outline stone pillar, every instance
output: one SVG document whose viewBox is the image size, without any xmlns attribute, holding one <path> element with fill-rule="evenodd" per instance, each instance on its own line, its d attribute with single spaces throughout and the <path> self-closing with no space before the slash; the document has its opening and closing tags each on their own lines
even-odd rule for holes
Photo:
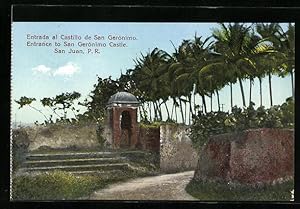
<svg viewBox="0 0 300 209">
<path fill-rule="evenodd" d="M 138 135 L 137 131 L 138 133 L 137 124 L 137 113 L 136 109 L 129 109 L 129 111 L 131 119 L 131 126 L 132 124 L 131 133 L 131 142 L 130 146 L 131 148 L 135 148 L 138 142 Z"/>
<path fill-rule="evenodd" d="M 120 126 L 120 112 L 118 108 L 114 107 L 113 108 L 113 122 L 112 126 L 113 130 L 112 129 L 113 133 L 113 148 L 119 148 L 120 146 L 120 137 L 121 133 Z"/>
</svg>

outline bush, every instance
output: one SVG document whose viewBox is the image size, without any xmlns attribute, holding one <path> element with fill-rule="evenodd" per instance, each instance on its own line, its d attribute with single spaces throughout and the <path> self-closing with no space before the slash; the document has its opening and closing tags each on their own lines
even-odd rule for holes
<svg viewBox="0 0 300 209">
<path fill-rule="evenodd" d="M 238 132 L 249 129 L 260 128 L 294 128 L 294 101 L 292 98 L 288 98 L 285 103 L 280 106 L 279 105 L 273 106 L 269 109 L 265 109 L 263 106 L 259 107 L 255 110 L 254 107 L 255 104 L 253 103 L 247 108 L 242 109 L 235 106 L 230 114 L 227 112 L 210 112 L 205 115 L 199 112 L 197 116 L 194 116 L 190 136 L 194 146 L 198 148 L 205 144 L 208 140 L 210 136 L 215 135 L 234 132 Z"/>
<path fill-rule="evenodd" d="M 34 175 L 36 176 L 27 175 L 15 177 L 13 180 L 13 199 L 22 200 L 45 200 L 68 199 L 73 199 L 80 196 L 88 194 L 97 188 L 105 187 L 104 181 L 99 177 L 93 176 L 76 176 L 70 173 L 59 171 L 53 172 L 47 172 L 42 174 Z"/>
<path fill-rule="evenodd" d="M 28 149 L 30 142 L 28 135 L 25 129 L 21 128 L 19 129 L 13 129 L 12 132 L 12 137 L 13 141 L 12 148 L 13 153 L 12 154 L 13 160 L 12 164 L 13 168 L 13 171 L 15 171 L 22 165 L 25 160 Z"/>
</svg>

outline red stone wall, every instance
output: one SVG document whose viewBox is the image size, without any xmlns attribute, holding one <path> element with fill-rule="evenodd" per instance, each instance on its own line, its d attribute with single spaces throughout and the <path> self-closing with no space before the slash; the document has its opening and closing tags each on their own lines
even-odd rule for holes
<svg viewBox="0 0 300 209">
<path fill-rule="evenodd" d="M 139 130 L 139 137 L 138 148 L 143 149 L 141 150 L 146 150 L 150 151 L 159 152 L 160 148 L 160 129 L 159 127 L 155 128 L 145 127 L 140 127 Z"/>
<path fill-rule="evenodd" d="M 200 153 L 200 158 L 198 163 L 202 163 L 200 167 L 199 165 L 197 170 L 196 168 L 195 175 L 202 178 L 227 179 L 227 175 L 229 171 L 230 146 L 230 141 L 228 140 L 214 140 L 209 143 L 204 147 Z"/>
<path fill-rule="evenodd" d="M 238 134 L 225 134 L 212 137 L 205 147 L 203 147 L 195 174 L 194 178 L 197 180 L 206 179 L 221 179 L 225 181 L 234 181 L 247 184 L 271 183 L 282 178 L 292 178 L 294 174 L 294 131 L 289 129 L 269 129 L 266 128 L 262 129 L 249 130 Z"/>
</svg>

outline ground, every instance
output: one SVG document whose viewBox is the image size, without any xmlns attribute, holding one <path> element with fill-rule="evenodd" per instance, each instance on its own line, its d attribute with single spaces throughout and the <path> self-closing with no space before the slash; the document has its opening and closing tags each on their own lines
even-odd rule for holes
<svg viewBox="0 0 300 209">
<path fill-rule="evenodd" d="M 150 177 L 139 178 L 122 183 L 111 184 L 108 188 L 99 190 L 91 194 L 89 198 L 92 200 L 198 200 L 186 193 L 185 188 L 186 186 L 192 178 L 194 174 L 194 171 L 185 172 L 173 174 L 167 174 L 158 176 Z"/>
</svg>

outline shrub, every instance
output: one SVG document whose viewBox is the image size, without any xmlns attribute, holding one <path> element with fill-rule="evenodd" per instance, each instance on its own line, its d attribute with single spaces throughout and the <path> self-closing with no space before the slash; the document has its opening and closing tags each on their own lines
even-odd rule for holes
<svg viewBox="0 0 300 209">
<path fill-rule="evenodd" d="M 60 171 L 48 172 L 40 174 L 34 176 L 30 175 L 18 176 L 13 179 L 13 199 L 24 200 L 42 200 L 49 199 L 53 200 L 60 199 L 73 199 L 89 193 L 97 188 L 101 188 L 105 185 L 102 179 L 98 176 L 76 176 L 70 173 Z"/>
<path fill-rule="evenodd" d="M 242 109 L 237 107 L 233 107 L 231 113 L 225 112 L 210 112 L 205 115 L 200 112 L 193 119 L 193 124 L 191 127 L 191 131 L 190 136 L 194 146 L 198 148 L 205 144 L 208 140 L 210 136 L 219 134 L 235 132 L 239 132 L 244 130 L 258 128 L 294 128 L 294 101 L 292 98 L 288 98 L 285 103 L 280 106 L 279 105 L 273 106 L 269 109 L 265 109 L 263 106 L 259 107 L 255 110 L 255 104 L 251 103 L 249 107 Z"/>
</svg>

